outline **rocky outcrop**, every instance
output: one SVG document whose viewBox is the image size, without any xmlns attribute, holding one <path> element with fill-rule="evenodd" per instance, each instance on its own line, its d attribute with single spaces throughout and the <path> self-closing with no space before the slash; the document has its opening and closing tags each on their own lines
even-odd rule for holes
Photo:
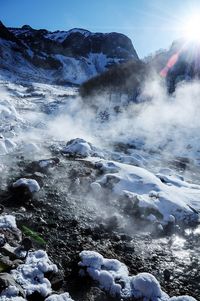
<svg viewBox="0 0 200 301">
<path fill-rule="evenodd" d="M 22 26 L 22 28 L 6 28 L 1 22 L 0 27 L 0 65 L 3 70 L 6 70 L 6 76 L 12 72 L 17 77 L 25 79 L 29 78 L 35 81 L 43 82 L 47 82 L 59 84 L 69 84 L 67 83 L 79 84 L 111 68 L 111 67 L 127 61 L 140 61 L 130 39 L 124 35 L 119 33 L 95 33 L 82 29 L 74 29 L 67 31 L 57 31 L 53 32 L 43 29 L 36 30 L 27 25 Z"/>
</svg>

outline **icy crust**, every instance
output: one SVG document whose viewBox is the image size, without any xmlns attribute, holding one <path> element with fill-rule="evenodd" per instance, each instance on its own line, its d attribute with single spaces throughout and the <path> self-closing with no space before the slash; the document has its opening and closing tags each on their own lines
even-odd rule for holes
<svg viewBox="0 0 200 301">
<path fill-rule="evenodd" d="M 159 220 L 167 223 L 173 215 L 177 221 L 182 220 L 189 222 L 198 218 L 199 203 L 200 195 L 200 186 L 192 184 L 186 182 L 180 177 L 158 174 L 157 176 L 143 168 L 115 162 L 109 162 L 105 160 L 95 161 L 95 158 L 88 159 L 96 163 L 97 167 L 100 166 L 101 170 L 106 174 L 97 181 L 103 186 L 108 187 L 110 183 L 113 193 L 120 196 L 128 194 L 135 202 L 139 208 L 148 208 L 153 209 L 153 212 L 158 212 L 158 216 L 154 216 L 154 220 Z"/>
<path fill-rule="evenodd" d="M 30 295 L 35 292 L 38 292 L 43 296 L 45 297 L 52 292 L 50 281 L 46 278 L 44 274 L 48 272 L 54 272 L 56 273 L 58 271 L 56 265 L 54 264 L 50 261 L 46 252 L 42 250 L 40 250 L 33 252 L 29 253 L 24 264 L 20 265 L 17 269 L 11 271 L 11 273 L 14 278 L 16 282 L 22 286 L 24 290 L 26 295 Z"/>
<path fill-rule="evenodd" d="M 15 182 L 13 184 L 13 188 L 22 187 L 27 187 L 30 193 L 34 193 L 39 191 L 40 189 L 40 187 L 37 181 L 33 179 L 19 178 L 21 179 L 19 179 Z"/>
<path fill-rule="evenodd" d="M 150 300 L 159 301 L 197 301 L 193 298 L 188 296 L 175 297 L 171 298 L 164 292 L 162 290 L 159 283 L 155 277 L 151 274 L 147 273 L 140 273 L 135 276 L 129 276 L 128 268 L 124 264 L 117 260 L 113 259 L 106 259 L 100 254 L 94 251 L 82 251 L 80 254 L 81 261 L 78 265 L 82 268 L 80 274 L 83 276 L 87 274 L 94 280 L 98 282 L 99 286 L 112 296 L 120 297 L 124 299 L 133 298 L 142 300 L 146 301 Z"/>
</svg>

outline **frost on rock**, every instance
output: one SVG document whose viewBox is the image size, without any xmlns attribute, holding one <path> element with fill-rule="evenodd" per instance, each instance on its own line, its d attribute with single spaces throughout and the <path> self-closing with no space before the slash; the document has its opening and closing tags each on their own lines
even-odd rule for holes
<svg viewBox="0 0 200 301">
<path fill-rule="evenodd" d="M 162 291 L 159 283 L 155 277 L 151 274 L 147 273 L 140 273 L 135 276 L 130 276 L 126 265 L 117 260 L 113 259 L 106 259 L 100 254 L 94 251 L 82 251 L 80 254 L 81 261 L 78 265 L 83 269 L 80 271 L 80 275 L 84 276 L 86 272 L 93 280 L 98 282 L 99 286 L 112 296 L 116 296 L 124 299 L 128 299 L 132 298 L 147 301 L 153 300 L 156 301 L 196 301 L 194 298 L 187 296 L 176 297 L 170 298 L 166 293 Z"/>
<path fill-rule="evenodd" d="M 0 218 L 0 228 L 3 229 L 16 229 L 17 227 L 15 217 L 11 215 L 1 215 Z"/>
<path fill-rule="evenodd" d="M 70 296 L 69 293 L 65 293 L 58 295 L 54 294 L 45 299 L 45 301 L 73 301 Z"/>
<path fill-rule="evenodd" d="M 96 147 L 95 147 L 90 143 L 84 140 L 85 139 L 75 138 L 77 139 L 70 140 L 62 150 L 62 153 L 71 156 L 80 157 L 97 156 L 102 157 L 102 154 L 98 151 Z"/>
<path fill-rule="evenodd" d="M 40 250 L 33 252 L 28 254 L 28 255 L 24 264 L 18 266 L 18 268 L 14 270 L 11 271 L 12 275 L 17 283 L 21 285 L 24 290 L 26 295 L 30 295 L 35 292 L 37 292 L 41 294 L 41 295 L 45 297 L 49 294 L 50 294 L 52 290 L 50 281 L 46 278 L 45 279 L 44 273 L 51 272 L 57 272 L 57 268 L 55 264 L 54 264 L 50 261 L 46 252 L 41 250 Z"/>
<path fill-rule="evenodd" d="M 40 189 L 40 187 L 37 181 L 33 179 L 19 178 L 21 179 L 19 179 L 15 182 L 13 184 L 13 188 L 22 187 L 27 187 L 30 193 L 34 193 L 39 191 Z"/>
</svg>

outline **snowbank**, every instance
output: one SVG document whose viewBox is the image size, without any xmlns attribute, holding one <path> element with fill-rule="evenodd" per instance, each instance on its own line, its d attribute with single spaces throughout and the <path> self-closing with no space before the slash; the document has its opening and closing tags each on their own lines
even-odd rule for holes
<svg viewBox="0 0 200 301">
<path fill-rule="evenodd" d="M 197 220 L 198 216 L 197 212 L 200 208 L 199 197 L 200 199 L 200 186 L 185 182 L 181 177 L 169 176 L 159 173 L 157 176 L 143 168 L 115 162 L 110 162 L 103 160 L 96 162 L 95 158 L 90 158 L 89 160 L 96 163 L 97 168 L 98 168 L 105 173 L 98 181 L 102 186 L 109 187 L 115 195 L 122 196 L 127 194 L 134 199 L 135 203 L 144 215 L 148 211 L 148 215 L 152 213 L 155 215 L 157 220 L 163 223 L 168 223 L 171 217 L 169 216 L 173 215 L 177 221 L 182 220 L 187 223 L 188 222 Z M 147 218 L 147 215 L 143 217 Z"/>
<path fill-rule="evenodd" d="M 30 295 L 35 292 L 38 292 L 43 296 L 45 297 L 52 292 L 50 281 L 46 278 L 45 279 L 44 273 L 51 272 L 57 272 L 57 268 L 55 264 L 54 264 L 50 261 L 46 252 L 41 250 L 40 250 L 33 252 L 28 254 L 28 255 L 24 264 L 18 265 L 20 266 L 16 269 L 11 271 L 11 273 L 14 278 L 16 282 L 22 286 L 24 290 L 26 295 Z"/>
<path fill-rule="evenodd" d="M 98 282 L 99 286 L 112 296 L 115 296 L 123 298 L 133 298 L 142 300 L 146 301 L 150 300 L 169 301 L 197 301 L 193 298 L 188 296 L 174 297 L 170 299 L 166 293 L 162 291 L 159 283 L 156 278 L 152 275 L 148 273 L 140 273 L 135 276 L 129 276 L 128 268 L 124 264 L 117 260 L 113 259 L 106 259 L 100 254 L 96 252 L 92 251 L 82 251 L 80 254 L 81 261 L 78 265 L 82 268 L 80 274 L 83 276 L 87 274 L 94 280 Z"/>
<path fill-rule="evenodd" d="M 37 181 L 33 179 L 19 178 L 21 179 L 18 179 L 15 183 L 14 181 L 13 186 L 14 188 L 21 187 L 27 187 L 30 193 L 34 193 L 39 191 L 40 189 L 40 187 Z"/>
</svg>

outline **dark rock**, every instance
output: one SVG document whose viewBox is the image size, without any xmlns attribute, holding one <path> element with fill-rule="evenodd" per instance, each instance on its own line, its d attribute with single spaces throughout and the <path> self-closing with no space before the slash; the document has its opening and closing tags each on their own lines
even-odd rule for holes
<svg viewBox="0 0 200 301">
<path fill-rule="evenodd" d="M 167 269 L 166 268 L 163 272 L 164 278 L 164 280 L 168 282 L 169 280 L 170 282 L 171 272 Z"/>
<path fill-rule="evenodd" d="M 24 251 L 28 251 L 33 248 L 33 244 L 31 239 L 27 237 L 26 237 L 22 240 L 21 245 Z"/>
<path fill-rule="evenodd" d="M 34 293 L 26 297 L 28 301 L 43 301 L 46 299 L 44 297 L 39 294 L 41 293 L 35 292 Z"/>
</svg>

